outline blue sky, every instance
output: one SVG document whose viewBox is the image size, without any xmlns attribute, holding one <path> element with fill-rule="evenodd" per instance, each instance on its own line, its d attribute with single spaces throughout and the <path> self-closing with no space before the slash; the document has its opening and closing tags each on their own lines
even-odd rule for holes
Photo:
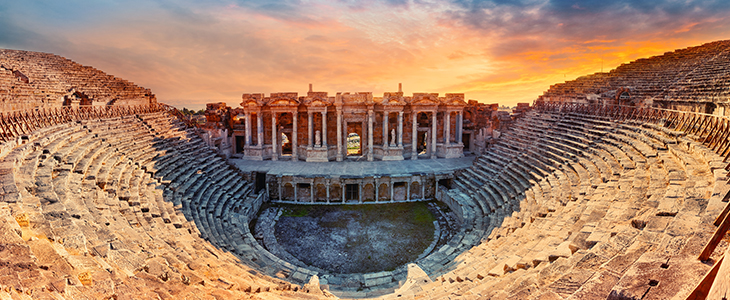
<svg viewBox="0 0 730 300">
<path fill-rule="evenodd" d="M 635 59 L 716 40 L 728 39 L 730 1 L 436 1 L 414 0 L 366 1 L 350 0 L 328 1 L 108 1 L 38 1 L 26 0 L 0 3 L 0 47 L 54 53 L 152 89 L 160 101 L 181 107 L 202 108 L 205 102 L 226 102 L 230 105 L 238 105 L 242 93 L 287 91 L 306 92 L 309 82 L 319 91 L 346 92 L 371 91 L 378 95 L 385 91 L 395 91 L 401 81 L 405 92 L 464 92 L 468 99 L 512 105 L 518 102 L 530 102 L 553 84 L 591 73 L 610 69 Z"/>
</svg>

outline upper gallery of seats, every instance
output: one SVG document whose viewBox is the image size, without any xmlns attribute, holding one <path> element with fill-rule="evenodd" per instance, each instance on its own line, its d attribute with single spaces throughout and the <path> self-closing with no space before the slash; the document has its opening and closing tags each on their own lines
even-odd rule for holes
<svg viewBox="0 0 730 300">
<path fill-rule="evenodd" d="M 138 86 L 131 82 L 105 73 L 92 67 L 82 65 L 57 55 L 46 53 L 27 51 L 0 49 L 0 111 L 7 111 L 46 107 L 53 107 L 87 105 L 137 105 L 157 102 L 155 96 L 149 89 Z"/>
</svg>

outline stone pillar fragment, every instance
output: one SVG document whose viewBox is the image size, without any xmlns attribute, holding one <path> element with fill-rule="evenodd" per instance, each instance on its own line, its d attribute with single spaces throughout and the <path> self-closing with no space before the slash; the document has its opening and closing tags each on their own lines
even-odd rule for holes
<svg viewBox="0 0 730 300">
<path fill-rule="evenodd" d="M 417 112 L 413 111 L 415 112 L 412 112 L 412 126 L 411 147 L 411 160 L 416 160 L 417 158 L 417 144 L 418 140 L 417 133 Z"/>
<path fill-rule="evenodd" d="M 384 112 L 383 115 L 383 145 L 384 149 L 387 149 L 388 147 L 388 122 L 389 114 L 388 112 Z"/>
<path fill-rule="evenodd" d="M 450 143 L 450 112 L 445 112 L 444 115 L 444 134 L 443 132 L 444 138 L 444 146 L 448 146 Z"/>
<path fill-rule="evenodd" d="M 246 134 L 245 142 L 245 146 L 250 146 L 250 145 L 252 141 L 251 133 L 252 135 L 251 126 L 251 113 L 248 113 L 248 111 L 245 115 L 245 136 Z"/>
<path fill-rule="evenodd" d="M 398 147 L 403 147 L 403 141 L 402 143 L 403 137 L 403 115 L 404 115 L 403 111 L 400 111 L 398 114 L 398 126 L 397 139 L 397 143 Z"/>
<path fill-rule="evenodd" d="M 314 140 L 313 137 L 313 114 L 312 112 L 308 112 L 308 147 L 313 147 Z"/>
<path fill-rule="evenodd" d="M 276 113 L 272 112 L 272 160 L 274 161 L 278 160 L 278 156 L 277 145 L 278 144 L 277 140 L 281 138 L 277 136 L 277 134 Z"/>
<path fill-rule="evenodd" d="M 261 112 L 257 113 L 257 143 L 259 147 L 263 146 L 263 135 L 264 137 L 263 130 L 263 120 Z"/>
<path fill-rule="evenodd" d="M 341 109 L 338 108 L 337 111 L 337 131 L 336 129 L 337 135 L 337 152 L 336 159 L 337 161 L 341 161 L 343 160 L 342 149 L 342 114 Z"/>
<path fill-rule="evenodd" d="M 436 146 L 437 140 L 437 112 L 433 110 L 432 114 L 432 118 L 431 141 L 431 153 L 430 158 L 432 159 L 436 159 L 437 157 L 437 144 Z"/>
<path fill-rule="evenodd" d="M 463 111 L 459 111 L 457 115 L 456 141 L 456 142 L 460 144 L 464 141 L 462 141 L 463 129 Z"/>
<path fill-rule="evenodd" d="M 292 142 L 292 161 L 298 161 L 298 112 L 294 111 L 293 114 L 293 123 Z"/>
<path fill-rule="evenodd" d="M 322 115 L 322 146 L 327 149 L 327 112 L 325 111 L 321 113 Z"/>
<path fill-rule="evenodd" d="M 368 146 L 367 161 L 373 161 L 373 112 L 372 110 L 368 110 Z"/>
</svg>

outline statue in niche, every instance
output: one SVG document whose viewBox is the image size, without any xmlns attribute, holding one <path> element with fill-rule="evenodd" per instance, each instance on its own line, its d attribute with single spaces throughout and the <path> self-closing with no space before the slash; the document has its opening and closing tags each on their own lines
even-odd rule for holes
<svg viewBox="0 0 730 300">
<path fill-rule="evenodd" d="M 391 147 L 395 147 L 396 133 L 395 129 L 392 129 L 391 132 L 391 138 L 390 145 Z"/>
<path fill-rule="evenodd" d="M 317 147 L 321 147 L 321 135 L 319 130 L 318 129 L 315 133 L 315 146 Z"/>
</svg>

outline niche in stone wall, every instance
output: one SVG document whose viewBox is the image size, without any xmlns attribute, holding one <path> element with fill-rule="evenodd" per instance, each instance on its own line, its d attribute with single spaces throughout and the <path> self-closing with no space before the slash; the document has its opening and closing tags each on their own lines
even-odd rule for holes
<svg viewBox="0 0 730 300">
<path fill-rule="evenodd" d="M 290 183 L 286 183 L 282 188 L 282 192 L 281 199 L 285 201 L 295 201 L 294 188 L 292 184 Z"/>
<path fill-rule="evenodd" d="M 387 183 L 381 183 L 378 188 L 379 200 L 380 201 L 389 201 L 390 199 L 390 192 Z"/>
<path fill-rule="evenodd" d="M 422 199 L 422 193 L 421 186 L 419 182 L 412 182 L 410 185 L 410 198 L 413 199 Z"/>
<path fill-rule="evenodd" d="M 338 184 L 334 184 L 330 185 L 330 202 L 342 202 L 342 186 Z"/>
<path fill-rule="evenodd" d="M 304 202 L 311 202 L 312 198 L 311 191 L 311 185 L 308 183 L 300 183 L 298 184 L 297 185 L 297 201 Z"/>
<path fill-rule="evenodd" d="M 327 189 L 325 185 L 323 184 L 317 184 L 315 187 L 315 201 L 320 202 L 327 202 Z"/>
<path fill-rule="evenodd" d="M 375 201 L 375 189 L 373 184 L 372 183 L 368 183 L 364 185 L 363 190 L 363 195 L 362 197 L 364 202 L 371 202 Z"/>
<path fill-rule="evenodd" d="M 393 195 L 394 201 L 405 201 L 407 198 L 407 187 L 406 189 L 407 183 L 405 182 L 395 182 L 397 183 L 393 183 Z"/>
</svg>

